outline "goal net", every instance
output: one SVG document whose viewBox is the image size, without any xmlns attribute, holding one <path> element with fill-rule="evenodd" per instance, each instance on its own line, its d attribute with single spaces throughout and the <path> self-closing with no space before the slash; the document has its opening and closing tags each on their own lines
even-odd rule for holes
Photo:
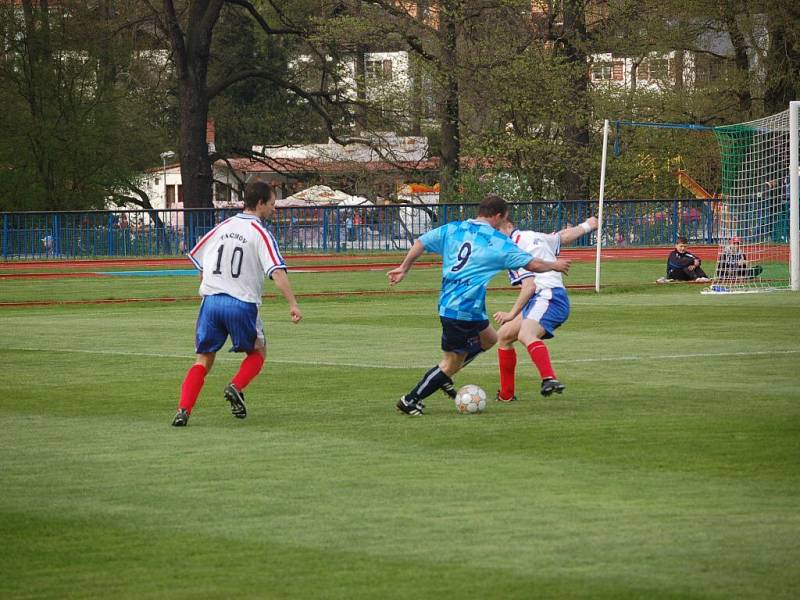
<svg viewBox="0 0 800 600">
<path fill-rule="evenodd" d="M 796 216 L 792 227 L 791 201 L 793 192 L 796 210 L 797 149 L 798 139 L 797 102 L 790 107 L 794 115 L 790 120 L 790 110 L 750 122 L 714 128 L 722 159 L 721 201 L 716 208 L 717 236 L 719 245 L 716 268 L 710 285 L 703 293 L 743 293 L 788 289 L 793 286 L 790 263 L 790 249 L 797 245 Z"/>
</svg>

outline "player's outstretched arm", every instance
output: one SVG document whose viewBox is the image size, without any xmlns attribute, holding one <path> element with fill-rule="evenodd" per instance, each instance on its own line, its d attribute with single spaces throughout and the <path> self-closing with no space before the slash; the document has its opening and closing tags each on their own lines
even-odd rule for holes
<svg viewBox="0 0 800 600">
<path fill-rule="evenodd" d="M 521 288 L 518 296 L 510 312 L 497 311 L 493 316 L 494 320 L 500 325 L 504 324 L 515 319 L 535 293 L 536 289 L 535 281 L 533 277 L 527 277 L 521 281 Z"/>
<path fill-rule="evenodd" d="M 408 252 L 400 266 L 388 272 L 387 274 L 390 284 L 394 285 L 403 280 L 403 279 L 414 263 L 425 251 L 424 245 L 418 240 L 416 240 Z"/>
<path fill-rule="evenodd" d="M 555 261 L 545 261 L 534 257 L 524 268 L 529 271 L 542 273 L 553 270 L 564 273 L 568 273 L 571 264 L 571 260 L 563 259 L 558 259 Z"/>
<path fill-rule="evenodd" d="M 598 221 L 596 217 L 593 216 L 588 218 L 585 222 L 573 227 L 564 229 L 558 232 L 562 244 L 566 244 L 576 240 L 586 234 L 597 229 L 598 225 Z"/>
<path fill-rule="evenodd" d="M 272 278 L 275 284 L 286 300 L 289 305 L 291 318 L 292 322 L 297 323 L 302 319 L 302 313 L 292 290 L 286 271 L 282 269 L 276 269 L 272 274 Z"/>
</svg>

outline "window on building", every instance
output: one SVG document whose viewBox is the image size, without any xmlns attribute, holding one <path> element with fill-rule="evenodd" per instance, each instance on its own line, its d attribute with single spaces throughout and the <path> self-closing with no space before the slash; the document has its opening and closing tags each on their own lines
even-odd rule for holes
<svg viewBox="0 0 800 600">
<path fill-rule="evenodd" d="M 612 64 L 609 62 L 599 62 L 593 64 L 592 69 L 592 81 L 604 81 L 612 79 Z"/>
<path fill-rule="evenodd" d="M 367 60 L 365 66 L 365 74 L 368 79 L 379 80 L 392 80 L 393 68 L 392 60 L 388 59 L 383 60 Z"/>
<path fill-rule="evenodd" d="M 654 79 L 663 82 L 669 80 L 669 61 L 666 59 L 652 59 L 648 61 L 649 73 L 650 79 Z"/>
<path fill-rule="evenodd" d="M 622 81 L 624 78 L 624 65 L 622 61 L 614 61 L 612 64 L 612 79 L 616 81 Z"/>
<path fill-rule="evenodd" d="M 175 190 L 176 186 L 172 185 L 168 185 L 166 188 L 166 208 L 170 208 L 175 205 Z"/>
<path fill-rule="evenodd" d="M 215 200 L 221 202 L 229 202 L 231 199 L 231 188 L 224 183 L 220 182 L 215 182 Z"/>
<path fill-rule="evenodd" d="M 725 63 L 724 59 L 715 56 L 711 56 L 704 54 L 697 54 L 695 57 L 695 85 L 700 86 L 709 85 L 719 81 L 725 77 Z"/>
<path fill-rule="evenodd" d="M 437 87 L 434 80 L 430 74 L 419 71 L 416 76 L 420 78 L 418 83 L 411 82 L 412 89 L 411 94 L 414 111 L 418 113 L 421 118 L 434 119 L 438 113 L 437 100 L 435 93 Z"/>
</svg>

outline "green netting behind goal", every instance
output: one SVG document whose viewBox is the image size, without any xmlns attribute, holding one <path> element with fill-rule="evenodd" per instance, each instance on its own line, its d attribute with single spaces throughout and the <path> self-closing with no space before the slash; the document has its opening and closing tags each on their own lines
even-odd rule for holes
<svg viewBox="0 0 800 600">
<path fill-rule="evenodd" d="M 789 190 L 790 156 L 789 110 L 751 122 L 713 128 L 721 152 L 722 166 L 721 190 L 723 201 L 718 204 L 716 219 L 719 224 L 718 236 L 720 243 L 716 270 L 707 292 L 751 292 L 789 288 L 790 194 Z"/>
</svg>

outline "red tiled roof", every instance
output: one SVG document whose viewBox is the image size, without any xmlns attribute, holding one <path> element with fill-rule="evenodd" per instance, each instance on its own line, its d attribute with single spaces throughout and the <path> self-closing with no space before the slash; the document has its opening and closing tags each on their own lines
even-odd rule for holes
<svg viewBox="0 0 800 600">
<path fill-rule="evenodd" d="M 333 161 L 314 159 L 289 159 L 283 158 L 258 160 L 242 157 L 215 161 L 214 166 L 219 167 L 225 167 L 229 165 L 231 169 L 245 173 L 350 173 L 362 171 L 378 172 L 425 171 L 437 171 L 440 167 L 441 161 L 439 157 L 435 157 L 420 161 L 398 161 L 394 162 L 382 161 Z M 487 159 L 477 159 L 469 157 L 462 157 L 459 164 L 465 168 L 473 168 L 477 166 L 488 168 L 498 166 L 504 163 Z M 151 173 L 162 173 L 165 165 L 158 165 L 146 170 Z M 180 167 L 180 162 L 173 162 L 166 165 L 167 170 Z"/>
<path fill-rule="evenodd" d="M 381 161 L 335 161 L 312 159 L 302 159 L 272 158 L 261 160 L 256 160 L 249 158 L 235 158 L 227 161 L 234 170 L 245 172 L 266 172 L 289 173 L 372 171 L 438 170 L 440 162 L 438 158 L 434 158 L 421 161 L 399 161 L 395 162 Z M 218 161 L 214 164 L 218 166 L 225 165 L 225 161 Z"/>
</svg>

